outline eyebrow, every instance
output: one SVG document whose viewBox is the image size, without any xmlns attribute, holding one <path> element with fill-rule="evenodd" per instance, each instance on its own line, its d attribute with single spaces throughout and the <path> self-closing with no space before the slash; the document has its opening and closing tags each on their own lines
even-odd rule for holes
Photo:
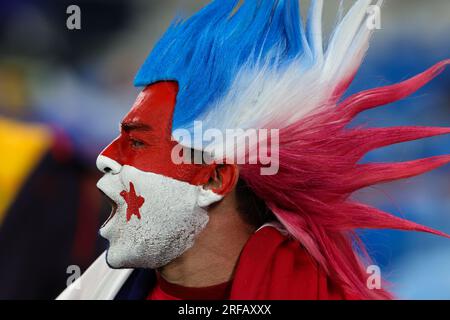
<svg viewBox="0 0 450 320">
<path fill-rule="evenodd" d="M 151 126 L 148 125 L 140 122 L 122 122 L 121 125 L 122 130 L 123 130 L 126 132 L 133 131 L 131 130 L 144 131 L 148 131 L 152 130 Z"/>
</svg>

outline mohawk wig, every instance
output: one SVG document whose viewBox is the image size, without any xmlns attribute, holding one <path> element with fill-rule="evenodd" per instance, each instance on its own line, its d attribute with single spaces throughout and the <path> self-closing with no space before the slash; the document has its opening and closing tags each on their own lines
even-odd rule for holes
<svg viewBox="0 0 450 320">
<path fill-rule="evenodd" d="M 298 0 L 264 0 L 258 1 L 216 0 L 187 20 L 176 20 L 156 46 L 136 76 L 135 85 L 143 86 L 162 80 L 178 81 L 179 89 L 173 121 L 173 130 L 181 128 L 192 130 L 194 121 L 202 121 L 203 127 L 223 130 L 236 128 L 279 129 L 279 172 L 274 175 L 260 175 L 260 164 L 244 164 L 240 166 L 240 174 L 247 184 L 267 205 L 292 236 L 299 240 L 309 252 L 337 283 L 364 298 L 389 298 L 387 291 L 367 289 L 363 259 L 367 256 L 355 232 L 359 228 L 388 228 L 429 232 L 443 236 L 447 235 L 349 199 L 355 190 L 379 183 L 415 176 L 450 162 L 450 156 L 441 156 L 400 163 L 357 163 L 365 154 L 374 149 L 401 142 L 450 133 L 450 128 L 419 127 L 367 128 L 361 127 L 349 128 L 348 124 L 362 111 L 391 103 L 408 96 L 426 84 L 443 70 L 450 60 L 443 61 L 423 73 L 401 83 L 358 93 L 342 101 L 342 96 L 352 81 L 364 57 L 372 31 L 367 26 L 367 9 L 374 3 L 370 0 L 358 0 L 338 23 L 324 51 L 321 26 L 323 0 L 312 1 L 305 27 L 301 20 Z M 221 157 L 227 158 L 227 153 L 219 153 Z"/>
</svg>

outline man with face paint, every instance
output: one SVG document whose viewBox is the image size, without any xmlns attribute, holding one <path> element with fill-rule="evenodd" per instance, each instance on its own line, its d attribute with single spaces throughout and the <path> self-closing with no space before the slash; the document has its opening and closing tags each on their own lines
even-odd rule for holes
<svg viewBox="0 0 450 320">
<path fill-rule="evenodd" d="M 366 286 L 367 278 L 363 261 L 354 246 L 361 243 L 353 231 L 362 228 L 387 228 L 422 231 L 447 236 L 439 232 L 354 201 L 348 198 L 354 191 L 377 183 L 414 176 L 450 162 L 449 155 L 401 163 L 379 164 L 357 164 L 362 156 L 370 150 L 391 144 L 450 132 L 449 128 L 347 128 L 348 123 L 363 110 L 396 101 L 413 93 L 437 75 L 450 61 L 444 61 L 415 77 L 398 84 L 362 92 L 340 101 L 363 59 L 372 30 L 366 27 L 366 12 L 372 1 L 358 0 L 338 24 L 325 51 L 322 44 L 321 17 L 323 1 L 312 1 L 306 28 L 301 23 L 298 0 L 276 1 L 226 1 L 213 2 L 187 20 L 175 22 L 157 44 L 136 76 L 135 85 L 143 87 L 134 105 L 122 121 L 119 135 L 97 158 L 97 167 L 105 174 L 96 185 L 112 203 L 112 214 L 99 231 L 108 240 L 109 247 L 80 278 L 60 295 L 59 299 L 148 299 L 152 300 L 203 299 L 386 299 L 392 297 L 385 288 L 371 289 Z M 230 143 L 195 136 L 195 123 L 221 134 L 237 129 L 250 130 L 275 129 L 279 135 L 247 140 L 243 133 Z M 267 174 L 260 150 L 264 150 L 274 157 L 277 171 Z M 207 155 L 211 161 L 176 161 L 174 155 L 181 150 L 184 160 L 192 160 L 193 155 Z M 179 139 L 177 129 L 193 135 L 193 139 Z M 245 161 L 236 161 L 236 151 L 243 151 Z"/>
<path fill-rule="evenodd" d="M 176 143 L 171 138 L 171 125 L 178 87 L 175 82 L 159 82 L 148 86 L 142 91 L 132 109 L 122 121 L 120 136 L 100 154 L 97 160 L 97 167 L 105 174 L 97 186 L 112 202 L 114 208 L 110 218 L 100 230 L 100 234 L 109 241 L 110 246 L 107 255 L 107 261 L 111 267 L 120 268 L 130 266 L 155 269 L 166 265 L 180 256 L 193 245 L 195 238 L 207 225 L 209 218 L 205 207 L 220 200 L 234 181 L 226 181 L 237 176 L 237 168 L 217 169 L 213 166 L 192 165 L 184 164 L 175 165 L 171 159 L 171 152 Z M 222 183 L 215 189 L 211 189 L 206 186 L 215 169 L 222 177 Z"/>
</svg>

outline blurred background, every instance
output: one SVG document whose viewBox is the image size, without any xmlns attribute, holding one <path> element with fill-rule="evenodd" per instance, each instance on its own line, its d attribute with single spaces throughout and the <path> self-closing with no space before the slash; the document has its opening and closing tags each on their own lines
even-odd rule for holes
<svg viewBox="0 0 450 320">
<path fill-rule="evenodd" d="M 209 1 L 183 0 L 70 0 L 0 0 L 0 299 L 52 299 L 66 287 L 68 265 L 79 265 L 82 271 L 105 249 L 105 243 L 98 235 L 98 229 L 109 214 L 110 208 L 102 199 L 94 184 L 100 176 L 95 167 L 95 156 L 117 135 L 119 121 L 131 106 L 139 90 L 132 85 L 134 75 L 158 38 L 177 14 L 190 14 Z M 386 0 L 381 15 L 381 30 L 376 31 L 369 53 L 349 93 L 401 81 L 450 56 L 450 0 Z M 395 231 L 363 231 L 363 238 L 384 276 L 391 284 L 390 288 L 400 299 L 450 299 L 450 240 L 424 234 Z M 362 190 L 355 197 L 377 207 L 450 234 L 450 165 L 421 176 Z M 374 126 L 415 125 L 450 126 L 450 71 L 446 71 L 430 84 L 411 97 L 400 102 L 363 113 L 355 122 Z M 400 161 L 450 153 L 450 136 L 445 136 L 396 145 L 370 153 L 363 161 Z M 81 8 L 81 30 L 67 30 L 67 6 L 75 4 Z M 324 16 L 326 29 L 330 31 L 336 19 L 339 0 L 326 0 Z M 304 1 L 303 12 L 310 1 Z M 352 0 L 343 2 L 347 8 Z"/>
</svg>

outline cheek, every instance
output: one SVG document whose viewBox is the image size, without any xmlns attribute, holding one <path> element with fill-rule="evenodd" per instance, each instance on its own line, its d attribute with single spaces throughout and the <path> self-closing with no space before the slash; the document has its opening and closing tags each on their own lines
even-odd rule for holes
<svg viewBox="0 0 450 320">
<path fill-rule="evenodd" d="M 152 173 L 144 172 L 132 167 L 125 166 L 123 175 L 124 185 L 129 186 L 120 192 L 125 200 L 125 204 L 123 212 L 127 217 L 120 217 L 129 225 L 142 226 L 147 230 L 153 230 L 156 225 L 169 227 L 177 225 L 176 229 L 185 225 L 190 225 L 194 224 L 202 227 L 205 222 L 205 211 L 201 215 L 197 212 L 199 196 L 199 188 L 188 183 L 183 182 L 161 175 Z"/>
</svg>

